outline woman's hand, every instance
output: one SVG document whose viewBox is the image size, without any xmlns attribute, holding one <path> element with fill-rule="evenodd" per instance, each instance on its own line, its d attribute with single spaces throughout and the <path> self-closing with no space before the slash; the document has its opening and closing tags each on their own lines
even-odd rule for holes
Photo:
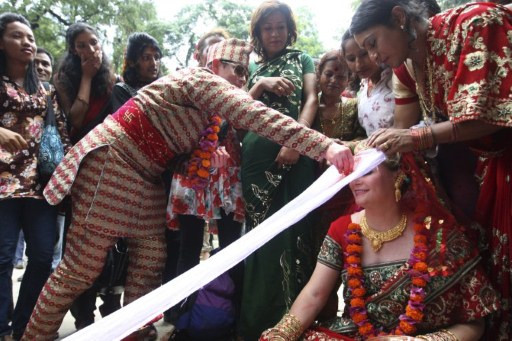
<svg viewBox="0 0 512 341">
<path fill-rule="evenodd" d="M 328 162 L 336 167 L 340 173 L 342 173 L 346 175 L 352 172 L 354 165 L 354 161 L 353 156 L 351 151 L 348 147 L 335 143 L 333 143 L 328 147 L 325 158 Z"/>
<path fill-rule="evenodd" d="M 300 155 L 301 154 L 293 149 L 289 148 L 283 146 L 277 156 L 275 160 L 276 163 L 277 161 L 278 166 L 281 167 L 285 165 L 293 165 L 297 163 L 299 159 Z"/>
<path fill-rule="evenodd" d="M 218 147 L 212 155 L 211 158 L 211 167 L 216 168 L 223 168 L 228 166 L 230 158 L 230 154 L 226 151 L 225 147 L 221 146 L 222 147 Z"/>
<path fill-rule="evenodd" d="M 292 94 L 295 89 L 295 87 L 291 81 L 286 78 L 282 77 L 262 77 L 259 81 L 262 87 L 265 91 L 271 92 L 279 96 L 288 96 Z"/>
<path fill-rule="evenodd" d="M 414 145 L 413 138 L 409 129 L 384 128 L 386 129 L 379 129 L 372 134 L 368 140 L 368 145 L 381 151 L 388 155 L 396 154 L 398 152 L 408 152 L 414 150 Z"/>
<path fill-rule="evenodd" d="M 92 79 L 96 74 L 98 71 L 101 65 L 102 61 L 102 53 L 101 49 L 99 49 L 89 56 L 80 56 L 81 60 L 82 76 L 85 77 Z"/>
<path fill-rule="evenodd" d="M 28 148 L 28 145 L 25 139 L 19 134 L 8 129 L 4 128 L 0 128 L 0 146 L 12 154 L 22 150 Z"/>
</svg>

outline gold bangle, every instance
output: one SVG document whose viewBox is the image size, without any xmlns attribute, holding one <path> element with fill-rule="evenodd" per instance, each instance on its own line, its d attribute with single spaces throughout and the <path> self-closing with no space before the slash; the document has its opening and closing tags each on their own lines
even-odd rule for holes
<svg viewBox="0 0 512 341">
<path fill-rule="evenodd" d="M 451 340 L 454 341 L 459 341 L 459 338 L 451 331 L 447 329 L 441 329 L 440 332 L 444 333 L 450 336 Z"/>
<path fill-rule="evenodd" d="M 298 119 L 298 121 L 297 122 L 309 128 L 311 127 L 311 125 L 307 120 L 303 119 Z"/>
<path fill-rule="evenodd" d="M 77 102 L 78 101 L 84 105 L 87 106 L 89 106 L 89 103 L 85 100 L 81 98 L 78 96 L 76 98 Z"/>
<path fill-rule="evenodd" d="M 415 337 L 415 338 L 425 340 L 430 341 L 429 337 L 425 335 L 418 335 L 416 336 Z"/>
</svg>

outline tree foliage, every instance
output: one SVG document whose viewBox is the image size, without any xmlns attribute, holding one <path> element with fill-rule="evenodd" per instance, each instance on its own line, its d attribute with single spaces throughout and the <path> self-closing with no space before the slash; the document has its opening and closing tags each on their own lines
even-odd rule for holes
<svg viewBox="0 0 512 341">
<path fill-rule="evenodd" d="M 243 39 L 248 39 L 249 34 L 248 30 L 252 9 L 247 5 L 229 0 L 207 0 L 203 2 L 186 6 L 179 11 L 169 25 L 166 37 L 166 43 L 168 44 L 169 56 L 175 58 L 182 67 L 188 65 L 191 59 L 197 42 L 203 34 L 216 27 L 221 27 L 227 30 L 232 37 Z"/>
<path fill-rule="evenodd" d="M 307 8 L 301 7 L 295 12 L 296 18 L 297 23 L 298 35 L 297 41 L 294 47 L 302 51 L 304 51 L 314 58 L 320 57 L 325 51 L 324 47 L 320 40 L 318 32 L 315 26 L 313 26 L 313 22 L 314 17 L 312 13 Z"/>
<path fill-rule="evenodd" d="M 123 59 L 122 55 L 128 35 L 136 31 L 145 31 L 151 34 L 162 44 L 165 31 L 165 25 L 157 20 L 156 10 L 152 2 L 145 0 L 19 0 L 7 0 L 0 4 L 0 12 L 15 12 L 23 15 L 31 22 L 37 45 L 46 48 L 57 58 L 63 55 L 65 51 L 65 31 L 72 24 L 79 21 L 84 21 L 97 29 L 104 44 L 113 47 L 113 56 L 112 61 L 115 69 L 119 71 Z"/>
<path fill-rule="evenodd" d="M 180 66 L 186 66 L 190 63 L 196 43 L 203 34 L 216 27 L 221 27 L 227 30 L 230 36 L 245 40 L 249 39 L 249 29 L 251 14 L 254 9 L 250 6 L 241 2 L 232 0 L 206 0 L 203 2 L 183 7 L 176 15 L 174 19 L 170 24 L 166 38 L 169 50 L 169 56 L 175 58 Z M 299 32 L 299 37 L 295 47 L 305 51 L 314 57 L 320 56 L 324 49 L 319 39 L 317 29 L 312 25 L 313 15 L 304 8 L 297 10 L 297 21 Z"/>
<path fill-rule="evenodd" d="M 48 49 L 57 60 L 65 51 L 65 32 L 70 25 L 81 20 L 96 28 L 107 52 L 112 57 L 112 64 L 117 72 L 121 71 L 124 51 L 128 35 L 137 31 L 145 31 L 155 37 L 163 48 L 164 55 L 175 59 L 182 66 L 189 66 L 195 46 L 201 35 L 216 27 L 224 27 L 231 36 L 245 40 L 249 39 L 249 25 L 253 7 L 235 0 L 207 0 L 183 7 L 170 22 L 165 23 L 158 20 L 155 7 L 151 0 L 3 0 L 0 4 L 0 12 L 15 12 L 23 15 L 31 22 L 38 46 Z M 313 25 L 313 14 L 304 8 L 299 8 L 296 14 L 299 33 L 299 37 L 295 47 L 305 51 L 315 58 L 325 51 L 319 39 L 317 29 Z"/>
</svg>

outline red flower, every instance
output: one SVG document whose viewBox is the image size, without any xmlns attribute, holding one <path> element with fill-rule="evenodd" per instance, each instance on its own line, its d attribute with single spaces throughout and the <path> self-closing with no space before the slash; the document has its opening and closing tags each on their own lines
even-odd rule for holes
<svg viewBox="0 0 512 341">
<path fill-rule="evenodd" d="M 399 325 L 400 329 L 402 329 L 405 334 L 410 335 L 414 333 L 416 329 L 414 326 L 405 321 L 400 321 Z"/>
<path fill-rule="evenodd" d="M 348 282 L 348 286 L 351 288 L 356 288 L 362 285 L 361 281 L 359 279 L 355 278 L 356 279 L 349 279 Z"/>
<path fill-rule="evenodd" d="M 172 203 L 174 207 L 174 211 L 176 212 L 183 213 L 188 211 L 189 207 L 186 203 L 179 199 L 175 198 Z"/>
<path fill-rule="evenodd" d="M 354 323 L 358 324 L 363 321 L 367 319 L 367 315 L 365 314 L 357 313 L 353 313 L 352 315 L 352 319 L 354 322 Z"/>
<path fill-rule="evenodd" d="M 363 249 L 362 246 L 358 245 L 354 245 L 350 244 L 347 247 L 347 252 L 350 253 L 358 253 L 358 254 L 362 253 Z"/>
</svg>

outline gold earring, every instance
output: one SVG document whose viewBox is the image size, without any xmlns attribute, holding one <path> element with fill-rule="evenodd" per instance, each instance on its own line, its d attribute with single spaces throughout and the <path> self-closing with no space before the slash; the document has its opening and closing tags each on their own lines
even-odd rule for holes
<svg viewBox="0 0 512 341">
<path fill-rule="evenodd" d="M 404 173 L 402 171 L 397 177 L 394 184 L 395 190 L 395 198 L 396 202 L 398 202 L 400 201 L 402 196 L 401 191 L 401 189 L 402 185 L 406 178 Z"/>
</svg>

